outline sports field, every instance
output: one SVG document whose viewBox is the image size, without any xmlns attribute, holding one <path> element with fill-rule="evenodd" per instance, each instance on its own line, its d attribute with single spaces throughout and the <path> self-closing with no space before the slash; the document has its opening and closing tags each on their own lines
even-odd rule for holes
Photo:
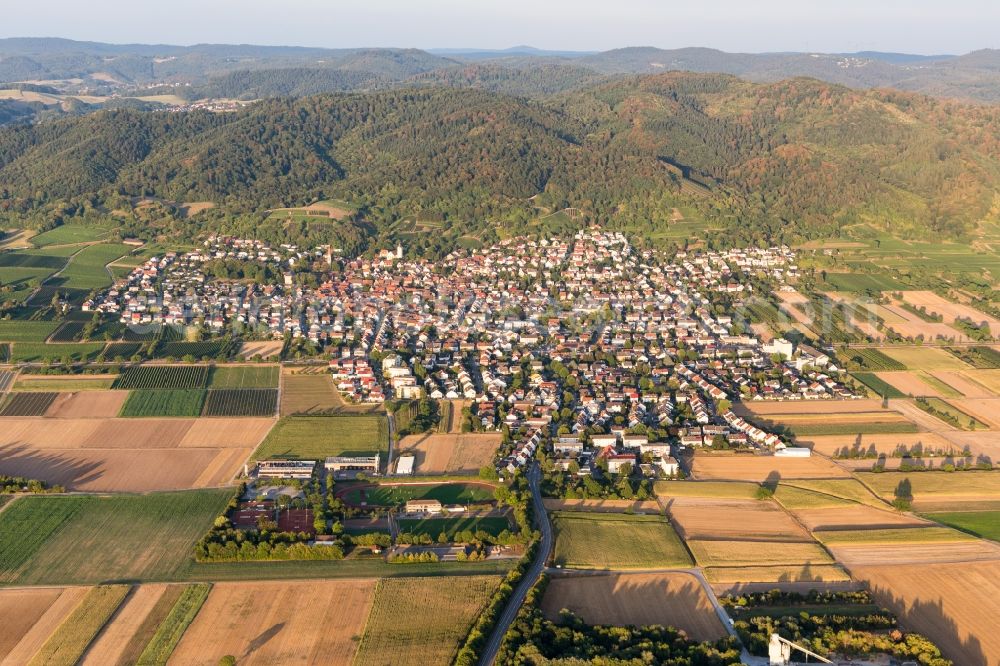
<svg viewBox="0 0 1000 666">
<path fill-rule="evenodd" d="M 552 516 L 556 538 L 554 562 L 571 568 L 610 569 L 661 568 L 690 566 L 691 560 L 681 540 L 667 520 L 656 516 L 632 516 L 621 514 L 584 513 L 557 513 Z"/>
</svg>

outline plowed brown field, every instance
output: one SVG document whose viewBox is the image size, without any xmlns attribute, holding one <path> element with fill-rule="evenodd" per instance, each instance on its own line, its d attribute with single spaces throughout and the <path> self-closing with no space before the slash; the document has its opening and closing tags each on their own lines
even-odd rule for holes
<svg viewBox="0 0 1000 666">
<path fill-rule="evenodd" d="M 81 666 L 106 666 L 119 663 L 134 636 L 167 589 L 167 585 L 159 584 L 137 586 L 87 650 L 81 662 Z"/>
<path fill-rule="evenodd" d="M 45 413 L 46 417 L 79 419 L 110 418 L 117 416 L 128 395 L 128 391 L 96 390 L 68 393 L 61 393 Z"/>
<path fill-rule="evenodd" d="M 809 541 L 810 537 L 788 514 L 772 502 L 728 500 L 718 499 L 676 498 L 666 502 L 668 512 L 680 535 L 685 539 L 703 539 L 707 538 L 769 540 L 778 541 Z"/>
<path fill-rule="evenodd" d="M 548 618 L 557 620 L 561 609 L 569 609 L 589 624 L 630 625 L 638 626 L 656 624 L 675 627 L 683 630 L 693 639 L 699 641 L 711 641 L 725 636 L 725 631 L 705 591 L 693 575 L 681 573 L 663 574 L 619 574 L 611 575 L 554 577 L 550 580 L 540 607 Z"/>
<path fill-rule="evenodd" d="M 0 663 L 4 666 L 21 666 L 29 662 L 64 619 L 70 614 L 90 588 L 76 587 L 63 589 L 17 590 L 0 590 L 0 620 L 4 629 L 0 633 L 0 645 L 4 646 L 0 651 Z"/>
</svg>

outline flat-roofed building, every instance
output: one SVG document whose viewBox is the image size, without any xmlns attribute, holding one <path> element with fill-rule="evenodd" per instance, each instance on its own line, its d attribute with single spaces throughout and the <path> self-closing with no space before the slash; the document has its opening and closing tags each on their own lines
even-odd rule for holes
<svg viewBox="0 0 1000 666">
<path fill-rule="evenodd" d="M 259 478 L 280 478 L 307 479 L 311 478 L 317 463 L 317 460 L 264 460 L 258 462 L 257 472 Z"/>
<path fill-rule="evenodd" d="M 397 459 L 396 468 L 396 475 L 413 475 L 415 463 L 415 456 L 409 455 L 411 456 L 401 456 Z"/>
<path fill-rule="evenodd" d="M 440 513 L 443 507 L 440 501 L 435 499 L 416 499 L 406 501 L 406 513 Z"/>
<path fill-rule="evenodd" d="M 327 471 L 337 474 L 348 472 L 362 472 L 377 475 L 380 469 L 380 456 L 377 454 L 373 456 L 334 456 L 326 458 L 324 466 Z"/>
</svg>

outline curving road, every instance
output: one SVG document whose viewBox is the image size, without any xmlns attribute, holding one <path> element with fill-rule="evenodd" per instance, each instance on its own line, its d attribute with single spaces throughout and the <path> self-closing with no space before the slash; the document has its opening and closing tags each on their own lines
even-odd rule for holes
<svg viewBox="0 0 1000 666">
<path fill-rule="evenodd" d="M 531 489 L 535 516 L 542 535 L 536 557 L 513 592 L 496 624 L 487 644 L 483 649 L 479 662 L 479 666 L 490 666 L 494 664 L 504 636 L 516 617 L 523 603 L 527 593 L 535 584 L 544 570 L 552 551 L 554 539 L 551 524 L 542 500 L 540 485 L 540 470 L 537 463 L 533 463 L 528 473 L 529 485 Z"/>
</svg>

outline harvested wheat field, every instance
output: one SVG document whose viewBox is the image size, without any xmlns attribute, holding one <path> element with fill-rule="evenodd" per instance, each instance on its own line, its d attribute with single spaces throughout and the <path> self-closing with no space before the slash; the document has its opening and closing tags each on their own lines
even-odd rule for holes
<svg viewBox="0 0 1000 666">
<path fill-rule="evenodd" d="M 148 633 L 143 626 L 164 595 L 169 586 L 162 584 L 150 584 L 134 587 L 123 604 L 87 650 L 81 662 L 81 666 L 107 666 L 115 664 L 127 664 L 138 656 L 133 640 L 137 633 Z M 148 641 L 151 635 L 142 637 Z M 179 589 L 183 586 L 174 586 Z"/>
<path fill-rule="evenodd" d="M 920 452 L 922 456 L 925 452 L 960 453 L 962 449 L 940 434 L 927 432 L 915 433 L 842 435 L 828 435 L 799 438 L 797 444 L 811 448 L 816 452 L 834 458 L 849 457 L 866 454 L 870 457 L 864 462 L 869 466 L 875 462 L 879 455 L 891 456 L 895 451 Z M 838 462 L 848 463 L 852 460 L 843 460 Z"/>
<path fill-rule="evenodd" d="M 704 589 L 693 575 L 684 573 L 661 574 L 615 574 L 611 575 L 554 577 L 550 580 L 541 603 L 541 609 L 550 620 L 558 622 L 561 609 L 568 609 L 589 624 L 624 626 L 662 625 L 671 626 L 684 630 L 690 638 L 699 641 L 713 641 L 727 635 Z"/>
<path fill-rule="evenodd" d="M 738 500 L 677 498 L 666 502 L 667 511 L 680 536 L 686 540 L 714 538 L 783 541 L 807 541 L 811 538 L 789 515 L 774 503 L 754 500 L 742 501 Z"/>
<path fill-rule="evenodd" d="M 967 374 L 953 371 L 937 371 L 930 374 L 937 379 L 950 386 L 968 398 L 994 398 L 998 396 L 985 386 L 970 378 Z"/>
<path fill-rule="evenodd" d="M 876 373 L 876 376 L 898 390 L 905 395 L 917 396 L 946 397 L 946 394 L 922 379 L 918 373 L 907 371 L 888 371 Z"/>
<path fill-rule="evenodd" d="M 806 542 L 779 542 L 763 541 L 706 539 L 686 541 L 698 564 L 705 567 L 720 566 L 735 566 L 739 567 L 769 565 L 791 566 L 825 564 L 834 564 L 829 555 L 819 544 L 812 541 Z"/>
<path fill-rule="evenodd" d="M 712 583 L 724 584 L 783 583 L 826 582 L 842 582 L 849 581 L 850 577 L 840 566 L 833 564 L 805 564 L 800 565 L 710 567 L 705 569 L 706 579 Z"/>
<path fill-rule="evenodd" d="M 464 473 L 475 473 L 482 467 L 491 463 L 503 437 L 498 433 L 469 433 L 467 434 L 430 434 L 411 435 L 402 439 L 399 444 L 399 455 L 415 455 L 415 470 L 421 474 Z"/>
<path fill-rule="evenodd" d="M 70 393 L 60 393 L 56 399 L 45 412 L 45 417 L 79 419 L 92 418 L 112 418 L 117 416 L 129 394 L 127 391 L 100 390 L 90 390 Z"/>
<path fill-rule="evenodd" d="M 74 587 L 70 588 L 45 588 L 0 590 L 0 620 L 4 629 L 0 634 L 0 663 L 4 666 L 18 666 L 28 663 L 55 630 L 74 609 L 90 588 Z"/>
<path fill-rule="evenodd" d="M 897 304 L 879 306 L 879 311 L 892 315 L 892 321 L 886 317 L 886 325 L 902 337 L 907 338 L 917 338 L 922 336 L 924 340 L 933 340 L 941 336 L 945 338 L 956 338 L 960 339 L 967 337 L 945 323 L 929 322 L 924 320 L 917 315 L 907 311 Z"/>
<path fill-rule="evenodd" d="M 308 372 L 312 369 L 290 368 L 282 368 L 280 410 L 282 416 L 297 414 L 308 414 L 319 415 L 336 413 L 345 407 L 345 403 L 336 389 L 332 378 L 328 372 Z"/>
<path fill-rule="evenodd" d="M 976 399 L 978 398 L 951 398 L 946 401 L 961 411 L 981 421 L 986 424 L 992 429 L 1000 429 L 1000 398 Z"/>
<path fill-rule="evenodd" d="M 959 318 L 968 319 L 978 324 L 983 322 L 987 322 L 993 335 L 1000 333 L 1000 321 L 984 313 L 969 306 L 950 301 L 930 291 L 906 291 L 901 293 L 904 301 L 918 308 L 926 308 L 926 313 L 935 313 L 941 315 L 946 323 L 952 323 Z"/>
<path fill-rule="evenodd" d="M 179 443 L 180 448 L 200 447 L 217 448 L 256 448 L 274 425 L 277 420 L 272 418 L 228 418 L 221 417 L 196 419 Z"/>
<path fill-rule="evenodd" d="M 768 456 L 725 456 L 695 455 L 692 473 L 694 479 L 705 480 L 728 480 L 751 481 L 760 483 L 770 479 L 821 478 L 843 478 L 849 476 L 847 471 L 827 460 L 819 457 L 799 458 Z"/>
<path fill-rule="evenodd" d="M 932 526 L 931 522 L 892 510 L 876 508 L 859 504 L 843 506 L 795 509 L 791 512 L 811 531 L 823 531 L 869 529 L 873 530 L 899 528 Z"/>
<path fill-rule="evenodd" d="M 334 581 L 284 581 L 216 584 L 198 615 L 185 633 L 169 661 L 170 666 L 215 665 L 224 655 L 233 655 L 240 666 L 256 664 L 303 664 L 350 665 L 359 644 L 354 638 L 362 634 L 374 599 L 375 580 L 338 580 Z"/>
<path fill-rule="evenodd" d="M 837 544 L 828 546 L 837 561 L 852 571 L 859 566 L 951 563 L 955 564 L 988 560 L 1000 560 L 1000 547 L 993 543 L 976 539 L 969 539 L 962 541 L 948 542 L 918 543 Z"/>
<path fill-rule="evenodd" d="M 41 479 L 51 484 L 62 485 L 69 490 L 88 492 L 140 492 L 214 487 L 228 484 L 253 449 L 47 449 L 41 450 L 9 445 L 0 447 L 0 473 Z"/>
<path fill-rule="evenodd" d="M 937 564 L 913 566 L 880 566 L 858 567 L 852 571 L 856 579 L 864 581 L 880 604 L 886 606 L 898 616 L 903 626 L 925 635 L 941 648 L 943 654 L 958 666 L 994 666 L 1000 662 L 1000 634 L 997 630 L 997 619 L 1000 615 L 1000 561 L 966 563 L 959 567 Z"/>
<path fill-rule="evenodd" d="M 595 499 L 580 499 L 564 500 L 547 498 L 542 501 L 548 511 L 570 511 L 608 513 L 622 513 L 628 511 L 638 514 L 657 514 L 661 511 L 659 503 L 653 500 L 640 501 L 607 499 L 609 500 Z"/>
<path fill-rule="evenodd" d="M 1000 369 L 976 369 L 965 371 L 961 374 L 972 382 L 981 386 L 995 396 L 1000 396 Z"/>
<path fill-rule="evenodd" d="M 284 341 L 278 340 L 276 341 L 254 341 L 244 342 L 240 350 L 239 355 L 245 359 L 249 359 L 259 355 L 263 359 L 277 358 L 280 355 L 284 345 Z"/>
<path fill-rule="evenodd" d="M 734 404 L 733 411 L 741 415 L 771 416 L 781 414 L 791 414 L 795 415 L 804 414 L 814 415 L 821 414 L 846 414 L 864 412 L 878 412 L 882 407 L 882 400 L 864 399 L 852 400 L 770 401 L 743 402 Z"/>
</svg>

